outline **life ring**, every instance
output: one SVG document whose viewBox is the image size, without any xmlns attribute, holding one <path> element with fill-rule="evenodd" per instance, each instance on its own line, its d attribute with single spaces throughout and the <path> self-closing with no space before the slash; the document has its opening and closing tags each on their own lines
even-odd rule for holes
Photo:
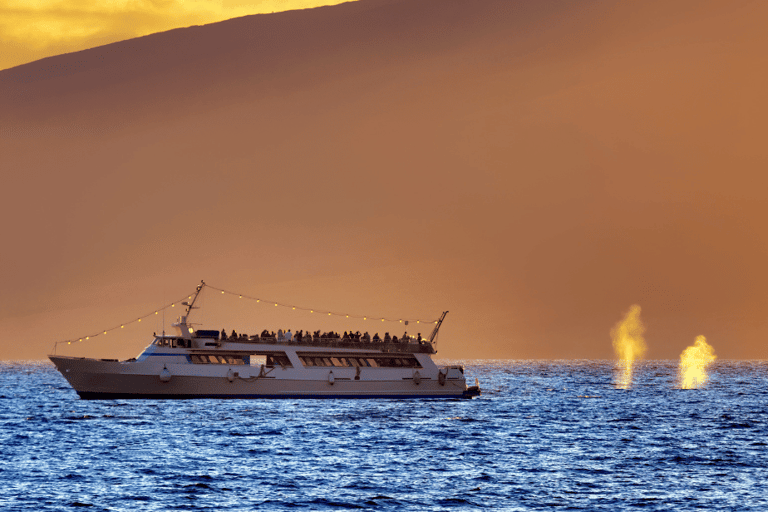
<svg viewBox="0 0 768 512">
<path fill-rule="evenodd" d="M 445 384 L 448 371 L 447 369 L 440 369 L 438 375 L 438 381 L 441 386 L 444 386 Z"/>
<path fill-rule="evenodd" d="M 415 370 L 413 374 L 413 380 L 414 384 L 419 385 L 421 381 L 421 376 L 418 370 Z"/>
<path fill-rule="evenodd" d="M 170 381 L 172 376 L 171 372 L 164 366 L 163 370 L 160 372 L 159 377 L 162 382 L 166 382 L 166 383 Z"/>
<path fill-rule="evenodd" d="M 335 379 L 334 375 L 332 371 L 330 371 L 328 377 L 328 381 L 330 385 L 334 385 L 335 381 Z"/>
<path fill-rule="evenodd" d="M 228 371 L 226 376 L 229 382 L 233 382 L 235 380 L 235 376 L 236 376 L 235 372 L 230 368 Z"/>
</svg>

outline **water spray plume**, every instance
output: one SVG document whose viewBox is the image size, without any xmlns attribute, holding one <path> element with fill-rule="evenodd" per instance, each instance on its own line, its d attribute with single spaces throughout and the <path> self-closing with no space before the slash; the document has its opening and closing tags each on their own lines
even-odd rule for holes
<svg viewBox="0 0 768 512">
<path fill-rule="evenodd" d="M 694 345 L 687 347 L 682 353 L 680 357 L 679 375 L 681 389 L 695 389 L 705 384 L 707 380 L 707 368 L 716 358 L 713 347 L 706 342 L 706 338 L 702 335 L 696 337 Z"/>
<path fill-rule="evenodd" d="M 622 321 L 616 324 L 610 332 L 614 350 L 619 359 L 619 366 L 616 370 L 615 381 L 616 388 L 625 389 L 631 387 L 634 361 L 642 357 L 646 350 L 646 345 L 643 336 L 645 329 L 640 319 L 641 309 L 639 305 L 632 305 Z"/>
</svg>

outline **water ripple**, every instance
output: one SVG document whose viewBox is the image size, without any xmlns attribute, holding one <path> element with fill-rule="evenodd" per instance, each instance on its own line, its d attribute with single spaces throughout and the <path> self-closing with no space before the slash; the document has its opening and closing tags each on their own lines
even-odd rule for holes
<svg viewBox="0 0 768 512">
<path fill-rule="evenodd" d="M 629 510 L 767 510 L 768 460 L 766 392 L 768 365 L 762 362 L 717 361 L 706 389 L 677 390 L 675 364 L 650 360 L 639 367 L 633 389 L 614 389 L 611 361 L 464 361 L 467 376 L 479 378 L 484 394 L 471 401 L 401 400 L 81 401 L 49 363 L 0 363 L 0 509 L 5 510 L 258 510 Z"/>
</svg>

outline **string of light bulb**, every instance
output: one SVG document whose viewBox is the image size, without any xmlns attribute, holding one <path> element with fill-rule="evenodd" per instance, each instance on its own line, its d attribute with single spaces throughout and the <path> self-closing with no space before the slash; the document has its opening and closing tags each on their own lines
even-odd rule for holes
<svg viewBox="0 0 768 512">
<path fill-rule="evenodd" d="M 418 319 L 414 320 L 406 319 L 396 319 L 363 315 L 358 315 L 346 313 L 341 313 L 287 304 L 276 301 L 262 299 L 248 295 L 234 292 L 204 284 L 203 286 L 207 287 L 224 295 L 236 296 L 240 299 L 254 300 L 258 303 L 272 304 L 276 307 L 290 308 L 294 310 L 304 311 L 312 313 L 316 313 L 320 315 L 342 317 L 374 322 L 393 322 L 409 324 L 409 323 L 424 324 L 437 324 L 437 320 L 425 321 Z M 192 295 L 188 295 L 181 299 L 158 308 L 147 314 L 133 319 L 110 328 L 99 331 L 97 333 L 66 340 L 57 341 L 54 345 L 54 353 L 59 344 L 72 344 L 90 340 L 97 337 L 106 335 L 110 332 L 123 329 L 127 326 L 138 323 L 147 318 L 157 315 L 161 312 L 179 305 L 185 305 L 184 301 L 192 299 Z"/>
<path fill-rule="evenodd" d="M 54 352 L 57 345 L 65 343 L 69 345 L 75 343 L 87 341 L 93 338 L 106 335 L 111 331 L 120 330 L 132 324 L 138 323 L 147 318 L 158 315 L 164 310 L 176 307 L 177 304 L 181 305 L 184 301 L 192 298 L 192 295 L 188 295 L 181 299 L 158 308 L 148 314 L 141 316 L 107 329 L 102 330 L 94 334 L 88 335 L 66 340 L 57 341 L 54 346 Z"/>
<path fill-rule="evenodd" d="M 413 320 L 401 318 L 395 319 L 378 316 L 362 315 L 358 315 L 347 313 L 342 313 L 282 303 L 278 301 L 269 300 L 214 287 L 206 283 L 205 286 L 211 289 L 219 292 L 223 295 L 229 295 L 238 297 L 240 299 L 254 300 L 258 303 L 271 304 L 277 307 L 289 308 L 293 310 L 298 310 L 328 316 L 333 316 L 349 318 L 375 322 L 377 321 L 384 322 L 410 323 L 423 324 L 436 324 L 438 320 L 432 320 L 426 321 L 418 319 Z"/>
</svg>

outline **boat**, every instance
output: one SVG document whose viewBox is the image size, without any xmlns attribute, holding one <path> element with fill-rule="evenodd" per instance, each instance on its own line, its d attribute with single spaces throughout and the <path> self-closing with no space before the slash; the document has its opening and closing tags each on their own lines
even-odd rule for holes
<svg viewBox="0 0 768 512">
<path fill-rule="evenodd" d="M 435 354 L 435 338 L 447 311 L 441 316 L 429 338 L 379 341 L 323 337 L 319 332 L 301 337 L 261 335 L 224 336 L 217 330 L 196 329 L 189 319 L 201 290 L 207 285 L 202 281 L 189 301 L 182 302 L 187 311 L 172 325 L 177 329 L 175 335 L 157 334 L 138 357 L 126 360 L 74 357 L 51 354 L 49 358 L 82 399 L 107 399 L 282 398 L 325 398 L 454 399 L 471 398 L 480 394 L 479 382 L 467 387 L 463 365 L 437 367 L 431 356 Z"/>
</svg>

